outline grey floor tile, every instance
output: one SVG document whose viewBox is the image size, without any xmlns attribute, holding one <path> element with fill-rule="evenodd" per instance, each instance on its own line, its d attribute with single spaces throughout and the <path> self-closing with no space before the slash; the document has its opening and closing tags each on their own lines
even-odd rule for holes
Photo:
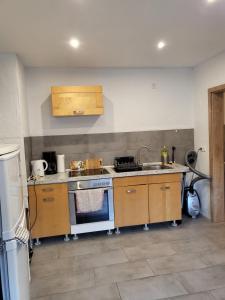
<svg viewBox="0 0 225 300">
<path fill-rule="evenodd" d="M 71 270 L 69 271 L 67 270 L 63 273 L 57 274 L 57 273 L 51 276 L 39 278 L 35 278 L 35 279 L 31 281 L 31 296 L 32 298 L 51 295 L 52 294 L 60 293 L 64 293 L 78 289 L 85 288 L 93 287 L 95 284 L 94 278 L 94 274 L 93 270 L 78 272 Z"/>
<path fill-rule="evenodd" d="M 153 273 L 150 268 L 146 262 L 147 261 L 136 261 L 134 262 L 130 262 L 112 265 L 103 267 L 97 268 L 94 270 L 95 274 L 95 280 L 97 285 L 106 283 L 117 282 L 128 280 L 153 276 Z"/>
<path fill-rule="evenodd" d="M 194 254 L 186 254 L 180 255 L 174 254 L 176 255 L 171 256 L 155 258 L 147 260 L 153 272 L 158 275 L 160 274 L 164 274 L 176 272 L 180 272 L 182 271 L 200 269 L 206 267 L 207 265 L 202 262 L 199 256 L 198 256 Z"/>
<path fill-rule="evenodd" d="M 212 296 L 213 294 L 214 299 L 219 300 L 225 300 L 225 288 L 221 288 L 223 289 L 217 289 L 210 292 L 211 294 Z"/>
<path fill-rule="evenodd" d="M 61 245 L 61 247 L 59 247 L 58 253 L 59 257 L 70 257 L 83 255 L 90 254 L 99 254 L 105 250 L 104 246 L 102 242 L 98 240 L 90 240 L 86 239 L 88 240 L 82 240 L 72 241 L 68 243 Z"/>
<path fill-rule="evenodd" d="M 204 291 L 208 291 L 214 289 L 225 287 L 225 266 L 215 266 L 207 268 L 200 270 L 190 271 L 179 273 L 175 273 L 174 275 L 183 285 L 189 292 L 190 293 L 195 293 Z"/>
<path fill-rule="evenodd" d="M 144 300 L 149 299 L 153 300 L 156 299 L 160 299 L 167 298 L 187 294 L 187 292 L 180 282 L 176 280 L 171 276 L 159 276 L 141 279 L 139 279 L 118 283 L 120 294 L 123 300 Z"/>
<path fill-rule="evenodd" d="M 176 253 L 174 249 L 169 245 L 165 243 L 154 244 L 148 243 L 149 244 L 145 244 L 132 247 L 125 247 L 124 249 L 125 253 L 129 259 L 129 260 L 133 261 L 141 259 L 156 257 L 173 255 L 174 254 Z"/>
<path fill-rule="evenodd" d="M 201 258 L 204 262 L 206 264 L 209 266 L 212 265 L 216 265 L 225 264 L 225 249 L 221 249 L 223 250 L 218 250 L 208 253 L 202 253 Z"/>
<path fill-rule="evenodd" d="M 99 254 L 101 255 L 92 255 L 94 254 L 83 255 L 79 257 L 77 257 L 77 261 L 79 262 L 80 267 L 82 270 L 96 268 L 94 267 L 98 267 L 116 264 L 127 262 L 128 260 L 123 251 L 121 250 L 113 250 L 111 251 L 106 252 Z"/>
<path fill-rule="evenodd" d="M 218 250 L 219 248 L 217 245 L 208 239 L 208 238 L 203 237 L 201 238 L 190 239 L 182 240 L 175 241 L 171 243 L 170 242 L 171 247 L 178 253 L 180 254 L 187 253 L 197 253 L 201 252 Z"/>
<path fill-rule="evenodd" d="M 215 300 L 215 299 L 211 294 L 207 292 L 208 293 L 200 293 L 189 295 L 180 296 L 171 298 L 167 299 L 169 300 Z"/>
<path fill-rule="evenodd" d="M 81 289 L 71 292 L 60 294 L 56 294 L 49 296 L 45 297 L 37 298 L 37 300 L 121 300 L 118 290 L 117 286 L 113 284 L 111 285 L 99 286 L 85 289 Z"/>
<path fill-rule="evenodd" d="M 67 270 L 80 271 L 80 266 L 76 259 L 72 257 L 73 258 L 68 257 L 70 258 L 65 258 L 51 259 L 50 262 L 41 263 L 37 263 L 33 265 L 32 264 L 31 273 L 32 278 L 40 278 L 44 277 L 58 274 L 59 275 L 66 272 Z"/>
</svg>

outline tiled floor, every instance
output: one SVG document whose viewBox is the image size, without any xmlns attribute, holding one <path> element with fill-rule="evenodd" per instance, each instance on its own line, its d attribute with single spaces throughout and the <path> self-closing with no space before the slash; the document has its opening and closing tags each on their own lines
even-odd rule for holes
<svg viewBox="0 0 225 300">
<path fill-rule="evenodd" d="M 31 293 L 32 299 L 47 300 L 120 300 L 144 300 L 163 299 L 186 300 L 225 300 L 225 224 L 213 224 L 203 218 L 193 220 L 185 218 L 182 225 L 177 228 L 170 227 L 168 223 L 152 225 L 148 232 L 144 232 L 141 227 L 121 230 L 121 235 L 108 236 L 104 233 L 99 233 L 84 235 L 77 241 L 63 242 L 61 238 L 44 240 L 42 246 L 35 248 L 31 268 L 32 281 L 31 286 Z"/>
</svg>

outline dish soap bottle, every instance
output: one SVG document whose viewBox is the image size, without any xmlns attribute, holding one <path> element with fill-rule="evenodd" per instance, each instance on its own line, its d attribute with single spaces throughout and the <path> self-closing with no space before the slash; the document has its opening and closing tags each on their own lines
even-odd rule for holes
<svg viewBox="0 0 225 300">
<path fill-rule="evenodd" d="M 164 145 L 162 149 L 161 150 L 161 159 L 162 165 L 168 164 L 169 156 L 168 148 Z"/>
</svg>

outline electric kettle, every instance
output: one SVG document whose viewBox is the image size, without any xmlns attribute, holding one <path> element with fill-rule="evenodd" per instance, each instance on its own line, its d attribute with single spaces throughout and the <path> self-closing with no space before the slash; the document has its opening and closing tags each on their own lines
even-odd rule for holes
<svg viewBox="0 0 225 300">
<path fill-rule="evenodd" d="M 43 177 L 45 175 L 44 172 L 46 169 L 47 171 L 48 165 L 47 161 L 43 160 L 33 160 L 32 162 L 31 160 L 32 171 L 32 175 L 35 176 L 39 176 Z M 44 166 L 45 164 L 45 168 Z"/>
</svg>

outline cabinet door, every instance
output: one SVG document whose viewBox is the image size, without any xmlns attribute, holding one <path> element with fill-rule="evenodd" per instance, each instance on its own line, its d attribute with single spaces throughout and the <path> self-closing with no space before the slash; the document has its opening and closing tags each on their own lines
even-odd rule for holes
<svg viewBox="0 0 225 300">
<path fill-rule="evenodd" d="M 115 223 L 117 227 L 121 227 L 125 226 L 136 225 L 144 224 L 149 222 L 148 209 L 148 185 L 131 185 L 133 186 L 121 187 L 114 187 L 114 197 L 115 219 Z"/>
<path fill-rule="evenodd" d="M 168 221 L 171 220 L 179 220 L 182 218 L 181 211 L 181 183 L 179 182 L 172 182 L 174 183 L 165 184 L 166 202 L 166 217 Z"/>
<path fill-rule="evenodd" d="M 181 219 L 181 186 L 179 182 L 171 182 L 173 183 L 149 184 L 149 207 L 150 223 L 162 222 L 167 221 L 177 220 Z"/>
<path fill-rule="evenodd" d="M 30 220 L 29 219 L 30 226 L 34 226 L 31 231 L 32 238 L 46 237 L 60 235 L 68 234 L 70 231 L 69 217 L 68 196 L 67 184 L 52 184 L 50 185 L 45 185 L 29 186 L 29 198 Z"/>
</svg>

